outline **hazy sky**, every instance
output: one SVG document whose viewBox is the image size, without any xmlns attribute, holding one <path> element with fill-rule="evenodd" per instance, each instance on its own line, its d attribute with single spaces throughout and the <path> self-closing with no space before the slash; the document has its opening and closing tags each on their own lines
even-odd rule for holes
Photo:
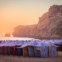
<svg viewBox="0 0 62 62">
<path fill-rule="evenodd" d="M 0 33 L 7 32 L 12 32 L 13 28 L 18 25 L 27 25 L 36 24 L 39 20 L 37 19 L 41 16 L 42 16 L 43 13 L 47 12 L 50 6 L 54 4 L 58 4 L 61 5 L 62 4 L 62 0 L 0 0 Z"/>
</svg>

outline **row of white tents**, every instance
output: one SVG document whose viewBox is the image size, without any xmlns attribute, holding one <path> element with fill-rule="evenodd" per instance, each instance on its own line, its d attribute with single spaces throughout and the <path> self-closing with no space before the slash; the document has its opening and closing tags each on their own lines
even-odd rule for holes
<svg viewBox="0 0 62 62">
<path fill-rule="evenodd" d="M 8 37 L 3 37 L 5 38 L 0 38 L 0 46 L 16 46 L 27 45 L 40 46 L 45 46 L 43 45 L 47 46 L 46 45 L 48 46 L 50 44 L 54 45 L 57 44 L 59 45 L 62 44 L 62 40 L 57 40 L 59 39 L 55 40 L 56 39 L 52 40 L 43 40 L 31 38 L 19 38 L 13 37 L 15 38 L 11 37 L 12 38 Z"/>
<path fill-rule="evenodd" d="M 54 40 L 40 40 L 40 39 L 34 39 L 34 38 L 17 38 L 15 37 L 13 38 L 13 37 L 10 38 L 10 37 L 0 38 L 0 47 L 3 47 L 3 46 L 6 47 L 7 46 L 8 47 L 9 46 L 9 47 L 15 46 L 20 49 L 23 48 L 23 54 L 25 56 L 27 55 L 27 53 L 29 53 L 29 56 L 33 57 L 32 56 L 38 56 L 38 57 L 56 57 L 57 56 L 57 47 L 56 44 L 62 44 L 62 40 L 59 40 L 57 39 L 57 40 L 54 39 Z M 28 51 L 27 51 L 27 48 L 28 48 Z M 26 51 L 28 52 L 26 53 Z M 19 51 L 18 53 L 20 53 Z M 26 47 L 27 47 L 27 48 Z M 29 47 L 29 48 L 28 47 Z M 33 48 L 34 48 L 34 49 Z"/>
</svg>

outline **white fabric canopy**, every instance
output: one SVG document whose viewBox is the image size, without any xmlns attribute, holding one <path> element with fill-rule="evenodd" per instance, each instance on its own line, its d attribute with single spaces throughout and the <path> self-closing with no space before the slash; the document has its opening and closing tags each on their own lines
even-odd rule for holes
<svg viewBox="0 0 62 62">
<path fill-rule="evenodd" d="M 62 44 L 62 40 L 57 40 L 59 39 L 53 40 L 43 40 L 31 38 L 22 38 L 18 37 L 20 38 L 14 37 L 6 37 L 4 38 L 0 38 L 0 47 L 3 46 L 23 46 L 21 47 L 30 46 L 35 46 L 39 47 L 43 46 L 47 46 L 51 44 L 53 45 L 58 44 Z"/>
</svg>

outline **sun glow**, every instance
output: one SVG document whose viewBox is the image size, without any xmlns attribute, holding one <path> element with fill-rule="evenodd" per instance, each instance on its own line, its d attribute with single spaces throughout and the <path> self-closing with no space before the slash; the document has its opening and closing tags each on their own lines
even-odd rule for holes
<svg viewBox="0 0 62 62">
<path fill-rule="evenodd" d="M 5 32 L 3 32 L 2 34 L 3 38 L 5 36 Z"/>
</svg>

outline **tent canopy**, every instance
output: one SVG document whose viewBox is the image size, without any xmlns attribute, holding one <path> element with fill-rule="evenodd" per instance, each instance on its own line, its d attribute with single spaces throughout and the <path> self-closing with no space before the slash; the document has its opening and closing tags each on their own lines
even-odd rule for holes
<svg viewBox="0 0 62 62">
<path fill-rule="evenodd" d="M 58 44 L 62 44 L 62 40 L 57 40 L 59 39 L 55 40 L 54 39 L 50 40 L 43 40 L 31 38 L 22 38 L 18 37 L 20 38 L 16 37 L 4 37 L 0 38 L 0 47 L 3 46 L 19 46 L 23 47 L 28 46 L 38 46 L 36 47 L 46 46 Z"/>
</svg>

